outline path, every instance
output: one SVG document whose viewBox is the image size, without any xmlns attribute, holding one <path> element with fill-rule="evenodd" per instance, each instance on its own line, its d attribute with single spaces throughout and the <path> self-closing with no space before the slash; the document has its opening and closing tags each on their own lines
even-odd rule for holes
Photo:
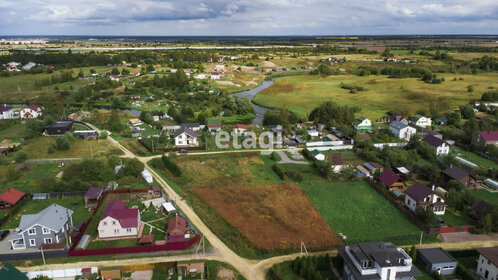
<svg viewBox="0 0 498 280">
<path fill-rule="evenodd" d="M 277 150 L 276 153 L 280 156 L 281 160 L 277 163 L 282 164 L 297 164 L 306 165 L 310 163 L 306 161 L 300 161 L 294 160 L 289 158 L 285 152 L 281 150 Z"/>
</svg>

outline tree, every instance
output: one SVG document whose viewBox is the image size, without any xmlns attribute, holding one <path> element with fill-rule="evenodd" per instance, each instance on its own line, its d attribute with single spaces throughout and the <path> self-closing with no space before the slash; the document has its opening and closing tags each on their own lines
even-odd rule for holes
<svg viewBox="0 0 498 280">
<path fill-rule="evenodd" d="M 84 73 L 83 69 L 80 69 L 79 74 L 78 72 L 78 77 L 83 78 L 84 77 Z"/>
<path fill-rule="evenodd" d="M 470 93 L 474 92 L 475 90 L 474 86 L 472 85 L 468 85 L 467 87 L 467 91 Z"/>
<path fill-rule="evenodd" d="M 70 144 L 68 138 L 65 136 L 60 136 L 56 137 L 56 142 L 55 146 L 57 150 L 69 150 L 70 146 Z"/>
<path fill-rule="evenodd" d="M 99 137 L 101 139 L 107 139 L 108 135 L 108 132 L 106 131 L 102 131 Z"/>
<path fill-rule="evenodd" d="M 471 105 L 467 104 L 467 105 L 460 106 L 460 111 L 461 115 L 464 119 L 468 119 L 475 118 L 475 113 L 473 107 Z"/>
<path fill-rule="evenodd" d="M 123 174 L 127 176 L 138 177 L 144 169 L 144 164 L 136 158 L 134 158 L 127 161 L 122 169 L 123 170 Z"/>
<path fill-rule="evenodd" d="M 115 67 L 111 70 L 111 74 L 114 75 L 119 75 L 120 73 L 119 69 Z"/>
<path fill-rule="evenodd" d="M 28 159 L 28 155 L 25 151 L 21 150 L 19 151 L 18 151 L 14 154 L 14 158 L 17 163 L 21 163 L 27 160 Z"/>
<path fill-rule="evenodd" d="M 116 166 L 120 165 L 122 161 L 121 160 L 118 155 L 112 155 L 108 158 L 107 163 L 107 164 L 110 168 L 114 169 Z"/>
<path fill-rule="evenodd" d="M 449 125 L 458 125 L 460 123 L 461 119 L 461 115 L 459 111 L 455 111 L 451 112 L 447 112 L 446 115 L 447 120 Z"/>
<path fill-rule="evenodd" d="M 27 136 L 30 138 L 33 138 L 39 136 L 42 132 L 45 126 L 44 122 L 40 120 L 36 119 L 28 119 L 25 124 Z"/>
</svg>

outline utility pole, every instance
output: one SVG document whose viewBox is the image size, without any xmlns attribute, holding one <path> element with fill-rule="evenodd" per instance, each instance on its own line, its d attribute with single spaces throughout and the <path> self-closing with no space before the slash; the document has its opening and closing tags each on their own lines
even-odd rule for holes
<svg viewBox="0 0 498 280">
<path fill-rule="evenodd" d="M 419 244 L 419 250 L 421 247 L 423 235 L 423 229 L 421 232 Z"/>
<path fill-rule="evenodd" d="M 301 257 L 303 254 L 303 249 L 304 247 L 305 254 L 308 255 L 308 252 L 304 242 L 303 242 L 301 238 L 301 243 L 300 247 L 301 245 L 300 252 Z"/>
<path fill-rule="evenodd" d="M 43 248 L 43 246 L 40 247 L 40 248 L 43 261 L 44 265 L 45 269 L 46 268 L 46 264 Z"/>
</svg>

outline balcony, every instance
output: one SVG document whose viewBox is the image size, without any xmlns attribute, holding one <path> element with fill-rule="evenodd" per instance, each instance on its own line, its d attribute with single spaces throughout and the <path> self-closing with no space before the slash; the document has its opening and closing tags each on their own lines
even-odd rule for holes
<svg viewBox="0 0 498 280">
<path fill-rule="evenodd" d="M 12 244 L 12 249 L 26 249 L 26 247 L 23 240 L 21 238 L 20 240 L 16 240 L 11 242 Z"/>
</svg>

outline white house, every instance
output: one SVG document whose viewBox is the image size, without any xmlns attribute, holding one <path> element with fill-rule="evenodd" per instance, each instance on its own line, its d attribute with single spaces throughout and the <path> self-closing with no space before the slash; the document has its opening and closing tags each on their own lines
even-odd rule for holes
<svg viewBox="0 0 498 280">
<path fill-rule="evenodd" d="M 318 131 L 314 129 L 311 129 L 307 131 L 307 134 L 311 137 L 318 137 L 319 135 Z"/>
<path fill-rule="evenodd" d="M 439 155 L 448 155 L 449 153 L 450 148 L 449 144 L 445 141 L 439 138 L 432 135 L 428 135 L 422 140 L 425 142 L 436 149 L 436 154 Z"/>
<path fill-rule="evenodd" d="M 359 118 L 355 121 L 354 126 L 355 130 L 360 131 L 369 131 L 372 129 L 372 125 L 370 120 L 366 118 L 360 117 L 362 118 Z"/>
<path fill-rule="evenodd" d="M 113 75 L 111 75 L 110 78 L 111 81 L 119 81 L 120 80 L 119 76 Z"/>
<path fill-rule="evenodd" d="M 14 111 L 12 107 L 8 105 L 4 104 L 0 104 L 0 120 L 5 119 L 13 119 L 14 117 Z"/>
<path fill-rule="evenodd" d="M 426 126 L 431 126 L 432 122 L 431 118 L 428 118 L 421 115 L 416 114 L 410 118 L 410 121 L 413 125 L 418 126 L 424 128 L 428 127 Z"/>
<path fill-rule="evenodd" d="M 194 78 L 199 79 L 206 79 L 206 75 L 204 74 L 199 74 L 195 76 L 194 77 Z"/>
<path fill-rule="evenodd" d="M 242 124 L 237 124 L 233 126 L 233 130 L 234 134 L 239 135 L 244 134 L 247 130 L 247 126 Z"/>
<path fill-rule="evenodd" d="M 405 206 L 414 213 L 418 205 L 425 209 L 429 209 L 433 211 L 437 215 L 444 215 L 445 211 L 446 205 L 443 198 L 438 195 L 434 192 L 434 184 L 431 189 L 424 184 L 419 182 L 416 182 L 409 188 L 405 191 Z"/>
<path fill-rule="evenodd" d="M 398 121 L 392 121 L 389 125 L 389 127 L 390 131 L 400 139 L 406 140 L 409 141 L 412 135 L 416 134 L 416 129 L 408 125 Z"/>
<path fill-rule="evenodd" d="M 477 266 L 476 273 L 480 279 L 485 280 L 497 280 L 498 274 L 498 246 L 493 247 L 483 248 L 476 249 L 480 253 Z"/>
<path fill-rule="evenodd" d="M 315 158 L 316 159 L 321 161 L 325 160 L 325 155 L 318 150 L 314 149 L 316 150 L 314 150 L 311 152 L 312 154 Z"/>
<path fill-rule="evenodd" d="M 197 135 L 194 131 L 184 126 L 182 126 L 182 128 L 175 132 L 174 136 L 175 142 L 175 146 L 180 147 L 194 147 L 198 146 Z"/>
<path fill-rule="evenodd" d="M 29 105 L 29 106 L 24 108 L 20 111 L 20 115 L 21 119 L 24 119 L 37 118 L 42 115 L 42 109 L 40 106 L 36 105 Z"/>
<path fill-rule="evenodd" d="M 210 78 L 210 79 L 215 80 L 219 80 L 221 77 L 220 73 L 216 72 L 212 72 Z"/>
<path fill-rule="evenodd" d="M 140 212 L 138 208 L 134 208 L 132 209 L 128 208 L 124 202 L 116 199 L 109 203 L 98 225 L 98 234 L 99 238 L 131 237 L 137 237 L 139 233 L 141 225 Z"/>
<path fill-rule="evenodd" d="M 152 174 L 148 170 L 144 168 L 144 169 L 141 173 L 141 175 L 143 178 L 147 183 L 149 185 L 153 183 L 153 178 Z"/>
<path fill-rule="evenodd" d="M 225 70 L 225 66 L 223 65 L 216 65 L 214 68 L 215 71 L 220 72 L 224 72 Z"/>
</svg>

